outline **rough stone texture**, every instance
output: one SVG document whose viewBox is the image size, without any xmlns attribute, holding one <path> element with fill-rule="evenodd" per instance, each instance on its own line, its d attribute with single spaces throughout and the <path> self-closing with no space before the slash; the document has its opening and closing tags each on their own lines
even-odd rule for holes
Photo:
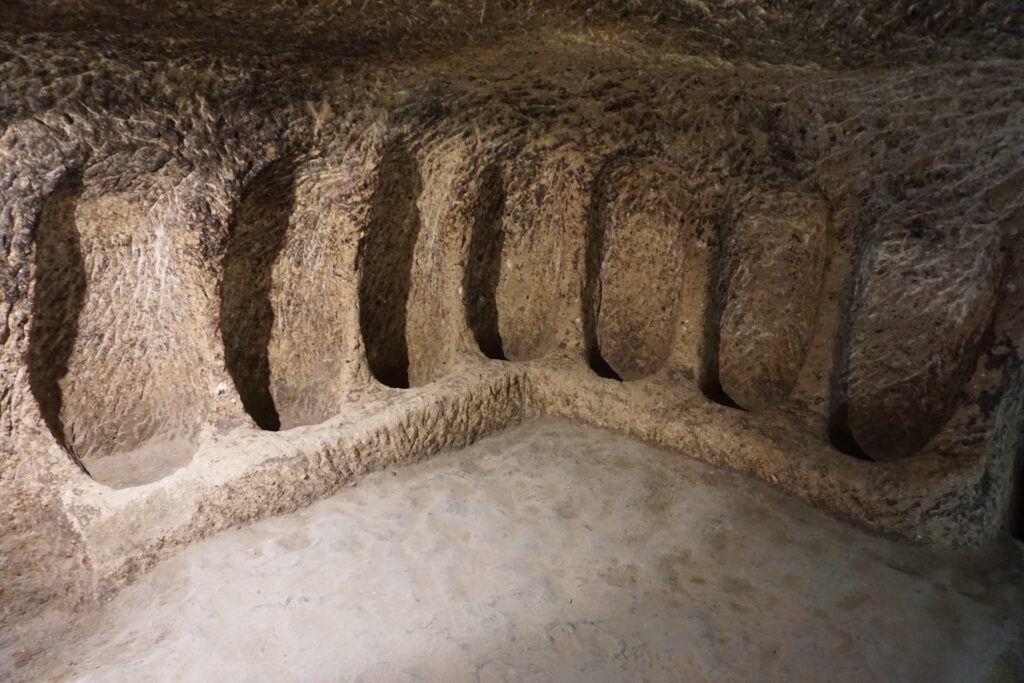
<svg viewBox="0 0 1024 683">
<path fill-rule="evenodd" d="M 892 231 L 873 249 L 862 268 L 851 322 L 849 368 L 849 424 L 859 446 L 878 459 L 902 458 L 919 450 L 947 420 L 980 354 L 982 337 L 989 331 L 1005 268 L 1005 252 L 999 247 L 1000 234 L 988 225 L 965 230 L 958 225 L 932 228 L 919 218 L 910 226 Z"/>
<path fill-rule="evenodd" d="M 586 224 L 590 200 L 588 189 L 594 172 L 580 152 L 570 148 L 546 149 L 533 147 L 523 151 L 513 167 L 503 216 L 499 276 L 494 296 L 498 313 L 498 328 L 504 355 L 508 360 L 528 360 L 542 357 L 552 350 L 556 342 L 559 305 L 565 298 L 563 279 L 565 260 Z"/>
<path fill-rule="evenodd" d="M 725 395 L 747 410 L 763 410 L 786 399 L 795 383 L 806 353 L 819 303 L 824 272 L 828 217 L 823 201 L 812 194 L 793 189 L 770 191 L 755 187 L 748 196 L 738 201 L 723 239 L 723 258 L 719 266 L 721 314 L 716 333 L 719 341 L 717 353 L 718 381 Z"/>
<path fill-rule="evenodd" d="M 591 366 L 600 372 L 606 365 L 621 379 L 634 380 L 651 374 L 662 367 L 670 354 L 679 320 L 679 307 L 682 291 L 684 263 L 685 225 L 679 200 L 685 190 L 675 170 L 666 164 L 643 159 L 630 158 L 612 163 L 596 185 L 598 196 L 593 211 L 591 232 L 588 236 L 588 248 L 594 253 L 588 257 L 588 282 L 592 283 L 590 315 L 596 318 L 595 344 L 590 353 Z"/>
<path fill-rule="evenodd" d="M 916 542 L 952 546 L 978 544 L 1007 535 L 1021 487 L 1024 175 L 1024 44 L 1019 3 L 854 3 L 626 1 L 288 3 L 173 3 L 8 0 L 0 8 L 0 480 L 5 502 L 0 548 L 0 625 L 23 621 L 49 603 L 75 606 L 108 594 L 175 549 L 222 528 L 304 505 L 368 471 L 470 441 L 544 411 L 604 425 L 755 475 L 866 528 Z"/>
<path fill-rule="evenodd" d="M 281 291 L 283 282 L 273 280 L 273 269 L 283 247 L 296 201 L 294 168 L 286 162 L 278 160 L 270 163 L 246 187 L 234 216 L 224 260 L 224 273 L 221 288 L 220 328 L 224 345 L 226 364 L 245 410 L 262 429 L 277 430 L 281 424 L 281 418 L 271 391 L 270 345 L 276 317 L 271 297 L 274 290 Z M 283 364 L 277 362 L 275 370 Z"/>
</svg>

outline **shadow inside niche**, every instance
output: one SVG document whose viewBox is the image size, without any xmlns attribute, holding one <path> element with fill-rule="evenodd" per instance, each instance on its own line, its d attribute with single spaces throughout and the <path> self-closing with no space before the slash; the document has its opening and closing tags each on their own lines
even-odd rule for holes
<svg viewBox="0 0 1024 683">
<path fill-rule="evenodd" d="M 402 148 L 394 147 L 386 152 L 382 160 L 379 183 L 371 201 L 371 218 L 366 234 L 360 242 L 358 255 L 360 324 L 368 365 L 375 378 L 383 384 L 397 388 L 409 388 L 409 356 L 406 333 L 407 307 L 411 286 L 414 252 L 421 225 L 417 201 L 422 191 L 422 182 L 416 160 Z"/>
<path fill-rule="evenodd" d="M 704 295 L 707 302 L 702 322 L 703 334 L 701 345 L 701 375 L 699 381 L 700 390 L 706 398 L 723 406 L 740 410 L 746 410 L 728 395 L 721 383 L 720 368 L 720 356 L 722 320 L 734 267 L 726 252 L 731 239 L 731 222 L 725 220 L 725 215 L 718 215 L 716 222 L 712 251 L 712 276 L 708 278 Z"/>
<path fill-rule="evenodd" d="M 709 299 L 710 305 L 706 308 L 704 326 L 704 338 L 702 343 L 703 371 L 699 384 L 701 390 L 705 397 L 718 404 L 740 410 L 746 410 L 728 395 L 721 383 L 719 360 L 719 350 L 721 342 L 721 322 L 724 305 L 724 284 L 714 282 L 715 278 L 710 278 L 709 287 Z"/>
<path fill-rule="evenodd" d="M 602 356 L 599 349 L 595 348 L 590 352 L 588 361 L 590 368 L 599 376 L 606 379 L 611 379 L 616 381 L 623 382 L 622 378 L 610 365 Z"/>
<path fill-rule="evenodd" d="M 73 174 L 65 178 L 43 203 L 35 229 L 35 278 L 32 321 L 29 336 L 28 364 L 30 388 L 47 426 L 60 445 L 68 451 L 75 462 L 84 471 L 88 472 L 74 451 L 62 421 L 63 394 L 60 382 L 66 374 L 78 333 L 79 317 L 84 305 L 87 283 L 75 213 L 83 188 L 81 175 Z"/>
<path fill-rule="evenodd" d="M 841 313 L 836 341 L 832 356 L 832 371 L 830 379 L 830 406 L 828 432 L 830 444 L 839 452 L 855 458 L 867 461 L 875 460 L 858 442 L 849 424 L 848 378 L 853 309 L 858 287 L 858 274 L 866 256 L 864 249 L 860 249 L 855 252 L 850 265 L 850 275 L 844 285 L 839 304 Z"/>
<path fill-rule="evenodd" d="M 503 246 L 505 237 L 501 224 L 506 198 L 500 169 L 495 166 L 488 169 L 482 184 L 468 250 L 468 255 L 463 280 L 463 300 L 466 311 L 468 324 L 482 352 L 488 358 L 507 361 L 500 333 L 496 294 L 500 277 Z"/>
<path fill-rule="evenodd" d="M 832 412 L 829 423 L 829 439 L 832 446 L 843 454 L 870 462 L 874 460 L 860 445 L 848 424 L 848 405 L 842 401 Z"/>
<path fill-rule="evenodd" d="M 295 166 L 288 161 L 278 160 L 267 166 L 246 187 L 230 228 L 230 236 L 224 262 L 224 276 L 221 293 L 220 323 L 227 369 L 235 384 L 245 409 L 261 429 L 272 431 L 280 429 L 280 419 L 270 388 L 270 366 L 268 352 L 274 321 L 271 294 L 273 267 L 283 247 L 290 217 L 295 203 Z"/>
<path fill-rule="evenodd" d="M 1016 540 L 1024 542 L 1024 445 L 1017 454 L 1017 460 L 1016 493 L 1010 516 L 1011 533 Z"/>
<path fill-rule="evenodd" d="M 606 165 L 595 180 L 587 228 L 585 251 L 585 274 L 583 314 L 582 319 L 584 341 L 589 367 L 600 377 L 622 382 L 622 378 L 610 365 L 604 357 L 601 350 L 597 331 L 601 305 L 601 274 L 603 261 L 605 257 L 605 241 L 608 192 L 607 184 L 610 165 Z"/>
<path fill-rule="evenodd" d="M 1017 540 L 1024 542 L 1024 427 L 1021 423 L 1023 417 L 1018 409 L 1002 410 L 1003 416 L 1000 421 L 1007 425 L 1005 430 L 1008 435 L 1017 435 L 1010 443 L 1015 443 L 1015 452 L 1011 454 L 1012 460 L 1016 468 L 1012 478 L 1011 503 L 1008 520 L 1010 534 Z M 1024 365 L 1017 366 L 1016 378 L 1011 381 L 1011 388 L 1007 394 L 1004 406 L 1019 406 L 1021 398 L 1015 401 L 1008 398 L 1015 394 L 1019 397 L 1024 393 Z"/>
<path fill-rule="evenodd" d="M 716 376 L 707 380 L 702 386 L 702 391 L 705 397 L 718 404 L 727 407 L 739 410 L 746 410 L 729 396 L 722 386 L 716 371 Z"/>
<path fill-rule="evenodd" d="M 1014 509 L 1011 513 L 1011 532 L 1014 538 L 1020 541 L 1024 542 L 1024 447 L 1023 445 L 1017 455 L 1016 497 L 1013 504 Z"/>
</svg>

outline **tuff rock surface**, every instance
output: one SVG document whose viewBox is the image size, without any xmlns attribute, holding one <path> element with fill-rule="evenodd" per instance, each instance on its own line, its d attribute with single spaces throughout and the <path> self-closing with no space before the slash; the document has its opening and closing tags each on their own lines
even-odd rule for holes
<svg viewBox="0 0 1024 683">
<path fill-rule="evenodd" d="M 1024 315 L 1024 43 L 1019 2 L 733 2 L 593 0 L 431 2 L 173 3 L 6 0 L 0 8 L 0 485 L 5 505 L 0 547 L 0 625 L 11 626 L 53 605 L 80 606 L 106 596 L 170 552 L 216 530 L 307 504 L 374 470 L 469 442 L 535 415 L 552 414 L 607 426 L 761 478 L 863 527 L 915 543 L 970 546 L 1009 536 L 1021 491 Z"/>
</svg>

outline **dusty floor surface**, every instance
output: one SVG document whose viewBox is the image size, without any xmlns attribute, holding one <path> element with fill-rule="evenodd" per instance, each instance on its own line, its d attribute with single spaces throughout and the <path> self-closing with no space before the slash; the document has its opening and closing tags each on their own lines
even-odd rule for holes
<svg viewBox="0 0 1024 683">
<path fill-rule="evenodd" d="M 15 674 L 16 678 L 56 680 L 547 681 L 994 681 L 1023 679 L 1024 581 L 1019 547 L 943 555 L 918 551 L 865 535 L 759 483 L 624 437 L 555 419 L 543 419 L 416 465 L 378 473 L 307 509 L 220 534 L 189 548 L 155 569 L 80 626 L 79 634 Z"/>
</svg>

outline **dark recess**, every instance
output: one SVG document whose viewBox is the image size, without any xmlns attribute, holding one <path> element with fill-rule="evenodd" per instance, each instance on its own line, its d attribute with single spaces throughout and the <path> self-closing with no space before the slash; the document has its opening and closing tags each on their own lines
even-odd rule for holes
<svg viewBox="0 0 1024 683">
<path fill-rule="evenodd" d="M 721 326 L 729 284 L 734 266 L 727 257 L 726 251 L 732 222 L 719 217 L 713 249 L 714 272 L 717 276 L 709 278 L 706 293 L 708 304 L 705 310 L 702 346 L 702 371 L 699 385 L 705 397 L 723 406 L 743 410 L 725 391 L 720 381 L 720 364 Z"/>
<path fill-rule="evenodd" d="M 829 437 L 831 445 L 837 450 L 843 454 L 863 460 L 870 461 L 874 459 L 860 446 L 848 424 L 848 405 L 844 401 L 833 408 L 829 423 Z"/>
<path fill-rule="evenodd" d="M 839 303 L 841 313 L 836 343 L 833 350 L 832 365 L 832 372 L 830 380 L 829 441 L 833 448 L 846 455 L 859 459 L 868 461 L 875 460 L 858 442 L 849 424 L 848 374 L 852 329 L 852 319 L 854 308 L 858 295 L 858 277 L 871 254 L 871 249 L 863 247 L 856 250 L 851 260 L 849 278 L 845 284 Z"/>
<path fill-rule="evenodd" d="M 370 225 L 360 244 L 358 253 L 360 324 L 368 365 L 375 378 L 383 384 L 397 388 L 409 388 L 409 356 L 406 335 L 407 305 L 410 292 L 414 252 L 421 224 L 417 201 L 422 191 L 422 182 L 416 160 L 402 148 L 393 147 L 384 154 L 378 188 L 372 197 Z"/>
<path fill-rule="evenodd" d="M 482 353 L 488 358 L 507 361 L 500 334 L 496 295 L 500 275 L 504 240 L 501 221 L 506 199 L 500 169 L 493 167 L 486 172 L 482 187 L 468 250 L 467 264 L 464 272 L 463 293 L 468 325 L 472 331 Z"/>
<path fill-rule="evenodd" d="M 73 174 L 65 178 L 43 203 L 35 229 L 35 258 L 36 272 L 33 305 L 33 319 L 29 335 L 28 361 L 30 388 L 38 404 L 44 420 L 54 437 L 83 471 L 88 471 L 75 454 L 61 418 L 64 397 L 59 381 L 68 373 L 68 365 L 77 338 L 79 317 L 84 305 L 87 284 L 84 261 L 75 219 L 76 207 L 83 190 L 81 175 Z"/>
<path fill-rule="evenodd" d="M 1016 457 L 1016 475 L 1014 493 L 1014 497 L 1011 503 L 1010 520 L 1011 535 L 1018 540 L 1024 541 L 1024 433 L 1019 436 L 1019 445 Z M 1020 428 L 1024 432 L 1024 424 Z"/>
<path fill-rule="evenodd" d="M 274 321 L 274 314 L 271 301 L 272 269 L 283 247 L 289 219 L 294 207 L 294 168 L 289 162 L 279 160 L 268 165 L 246 187 L 230 228 L 230 236 L 224 263 L 224 277 L 221 296 L 221 332 L 225 349 L 225 362 L 246 410 L 261 429 L 272 431 L 280 430 L 280 419 L 270 388 L 270 366 L 268 352 Z"/>
<path fill-rule="evenodd" d="M 588 221 L 585 260 L 585 275 L 583 317 L 583 329 L 584 341 L 589 367 L 601 377 L 622 382 L 621 378 L 604 357 L 600 348 L 597 332 L 601 303 L 601 267 L 604 259 L 606 223 L 605 219 L 606 215 L 609 170 L 613 165 L 608 163 L 595 180 Z"/>
</svg>

